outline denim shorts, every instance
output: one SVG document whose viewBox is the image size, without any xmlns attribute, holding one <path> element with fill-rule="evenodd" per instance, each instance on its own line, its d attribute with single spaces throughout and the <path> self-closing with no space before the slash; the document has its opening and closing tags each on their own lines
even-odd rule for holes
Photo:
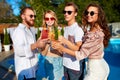
<svg viewBox="0 0 120 80">
<path fill-rule="evenodd" d="M 45 75 L 44 80 L 62 80 L 64 75 L 64 74 L 63 70 L 64 72 L 63 67 L 63 61 L 62 57 L 50 57 L 46 56 L 45 58 L 44 65 L 45 73 L 46 77 Z M 44 79 L 40 77 L 40 75 L 36 77 L 40 78 L 36 80 L 41 80 Z M 41 70 L 43 69 L 38 69 Z M 41 71 L 41 73 L 42 73 L 42 72 Z"/>
<path fill-rule="evenodd" d="M 46 73 L 48 80 L 58 80 L 62 79 L 63 75 L 64 75 L 63 72 L 63 61 L 62 57 L 48 57 L 46 56 L 45 64 L 45 68 L 47 73 Z"/>
</svg>

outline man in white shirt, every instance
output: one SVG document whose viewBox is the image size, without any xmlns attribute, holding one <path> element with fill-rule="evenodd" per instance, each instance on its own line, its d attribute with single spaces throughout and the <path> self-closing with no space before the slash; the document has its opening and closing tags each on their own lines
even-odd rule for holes
<svg viewBox="0 0 120 80">
<path fill-rule="evenodd" d="M 15 30 L 12 37 L 13 45 L 14 49 L 15 65 L 15 69 L 16 75 L 18 80 L 24 80 L 25 78 L 28 79 L 35 79 L 36 75 L 35 77 L 35 74 L 37 68 L 37 64 L 38 60 L 37 55 L 36 53 L 38 52 L 38 48 L 42 48 L 46 45 L 47 39 L 42 40 L 38 39 L 36 42 L 35 38 L 36 40 L 35 35 L 35 31 L 33 31 L 32 26 L 34 26 L 35 14 L 34 10 L 30 7 L 26 7 L 21 10 L 21 14 L 20 15 L 22 19 L 22 24 L 21 22 Z"/>
<path fill-rule="evenodd" d="M 67 25 L 64 29 L 64 37 L 68 40 L 74 44 L 72 45 L 67 46 L 67 43 L 66 46 L 67 47 L 72 50 L 79 50 L 80 47 L 82 43 L 82 38 L 84 34 L 83 30 L 81 28 L 76 21 L 75 16 L 76 18 L 78 9 L 76 5 L 72 2 L 70 2 L 66 4 L 63 12 L 64 14 L 65 20 L 67 21 Z M 81 61 L 76 60 L 76 58 L 68 54 L 64 53 L 63 56 L 63 60 L 64 70 L 65 80 L 82 80 L 81 76 L 83 72 L 83 68 L 82 61 Z M 63 43 L 65 44 L 64 41 Z"/>
</svg>

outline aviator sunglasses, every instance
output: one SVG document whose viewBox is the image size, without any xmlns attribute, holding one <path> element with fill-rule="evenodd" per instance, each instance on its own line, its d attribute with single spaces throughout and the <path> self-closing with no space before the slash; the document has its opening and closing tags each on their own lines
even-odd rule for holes
<svg viewBox="0 0 120 80">
<path fill-rule="evenodd" d="M 95 14 L 99 14 L 94 12 L 94 11 L 87 12 L 89 11 L 85 11 L 84 15 L 85 14 L 86 15 L 90 14 L 90 16 L 93 16 Z"/>
<path fill-rule="evenodd" d="M 63 14 L 67 14 L 66 13 L 69 15 L 72 15 L 70 14 L 74 11 L 65 11 L 64 9 Z"/>
<path fill-rule="evenodd" d="M 51 21 L 55 20 L 55 18 L 53 17 L 50 18 L 46 17 L 45 20 L 46 21 L 52 20 Z"/>
</svg>

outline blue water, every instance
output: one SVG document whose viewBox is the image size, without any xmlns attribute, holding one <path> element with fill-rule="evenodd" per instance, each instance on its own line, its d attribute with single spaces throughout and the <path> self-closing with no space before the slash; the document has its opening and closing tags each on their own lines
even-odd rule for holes
<svg viewBox="0 0 120 80">
<path fill-rule="evenodd" d="M 110 39 L 110 42 L 108 46 L 105 50 L 105 57 L 104 57 L 107 62 L 108 62 L 110 69 L 110 73 L 108 79 L 109 80 L 120 80 L 120 38 L 114 39 L 112 39 L 114 38 Z"/>
<path fill-rule="evenodd" d="M 105 59 L 109 65 L 110 69 L 110 73 L 108 79 L 109 80 L 120 80 L 120 38 L 115 39 L 111 38 L 113 39 L 110 39 L 110 42 L 108 46 L 105 50 L 105 56 L 104 57 Z M 14 65 L 14 61 L 13 57 L 11 58 L 9 60 L 9 58 L 5 60 L 3 64 L 7 66 L 8 68 L 10 65 Z M 14 69 L 13 70 L 14 72 Z"/>
</svg>

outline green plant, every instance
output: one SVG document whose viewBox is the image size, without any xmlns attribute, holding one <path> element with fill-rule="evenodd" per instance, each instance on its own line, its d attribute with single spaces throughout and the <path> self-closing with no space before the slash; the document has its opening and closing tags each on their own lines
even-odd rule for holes
<svg viewBox="0 0 120 80">
<path fill-rule="evenodd" d="M 61 34 L 63 37 L 64 34 L 64 30 L 62 26 L 62 29 L 57 28 L 59 27 L 54 27 L 55 40 L 58 40 L 58 38 Z"/>
<path fill-rule="evenodd" d="M 39 28 L 37 28 L 36 40 L 40 37 L 41 31 L 40 32 Z"/>
<path fill-rule="evenodd" d="M 54 27 L 54 28 L 55 40 L 58 40 L 58 27 Z"/>
<path fill-rule="evenodd" d="M 64 35 L 64 27 L 62 25 L 61 34 L 63 37 Z"/>
<path fill-rule="evenodd" d="M 7 28 L 5 28 L 4 33 L 4 42 L 3 40 L 4 45 L 6 45 L 10 44 L 10 37 L 7 31 Z"/>
</svg>

